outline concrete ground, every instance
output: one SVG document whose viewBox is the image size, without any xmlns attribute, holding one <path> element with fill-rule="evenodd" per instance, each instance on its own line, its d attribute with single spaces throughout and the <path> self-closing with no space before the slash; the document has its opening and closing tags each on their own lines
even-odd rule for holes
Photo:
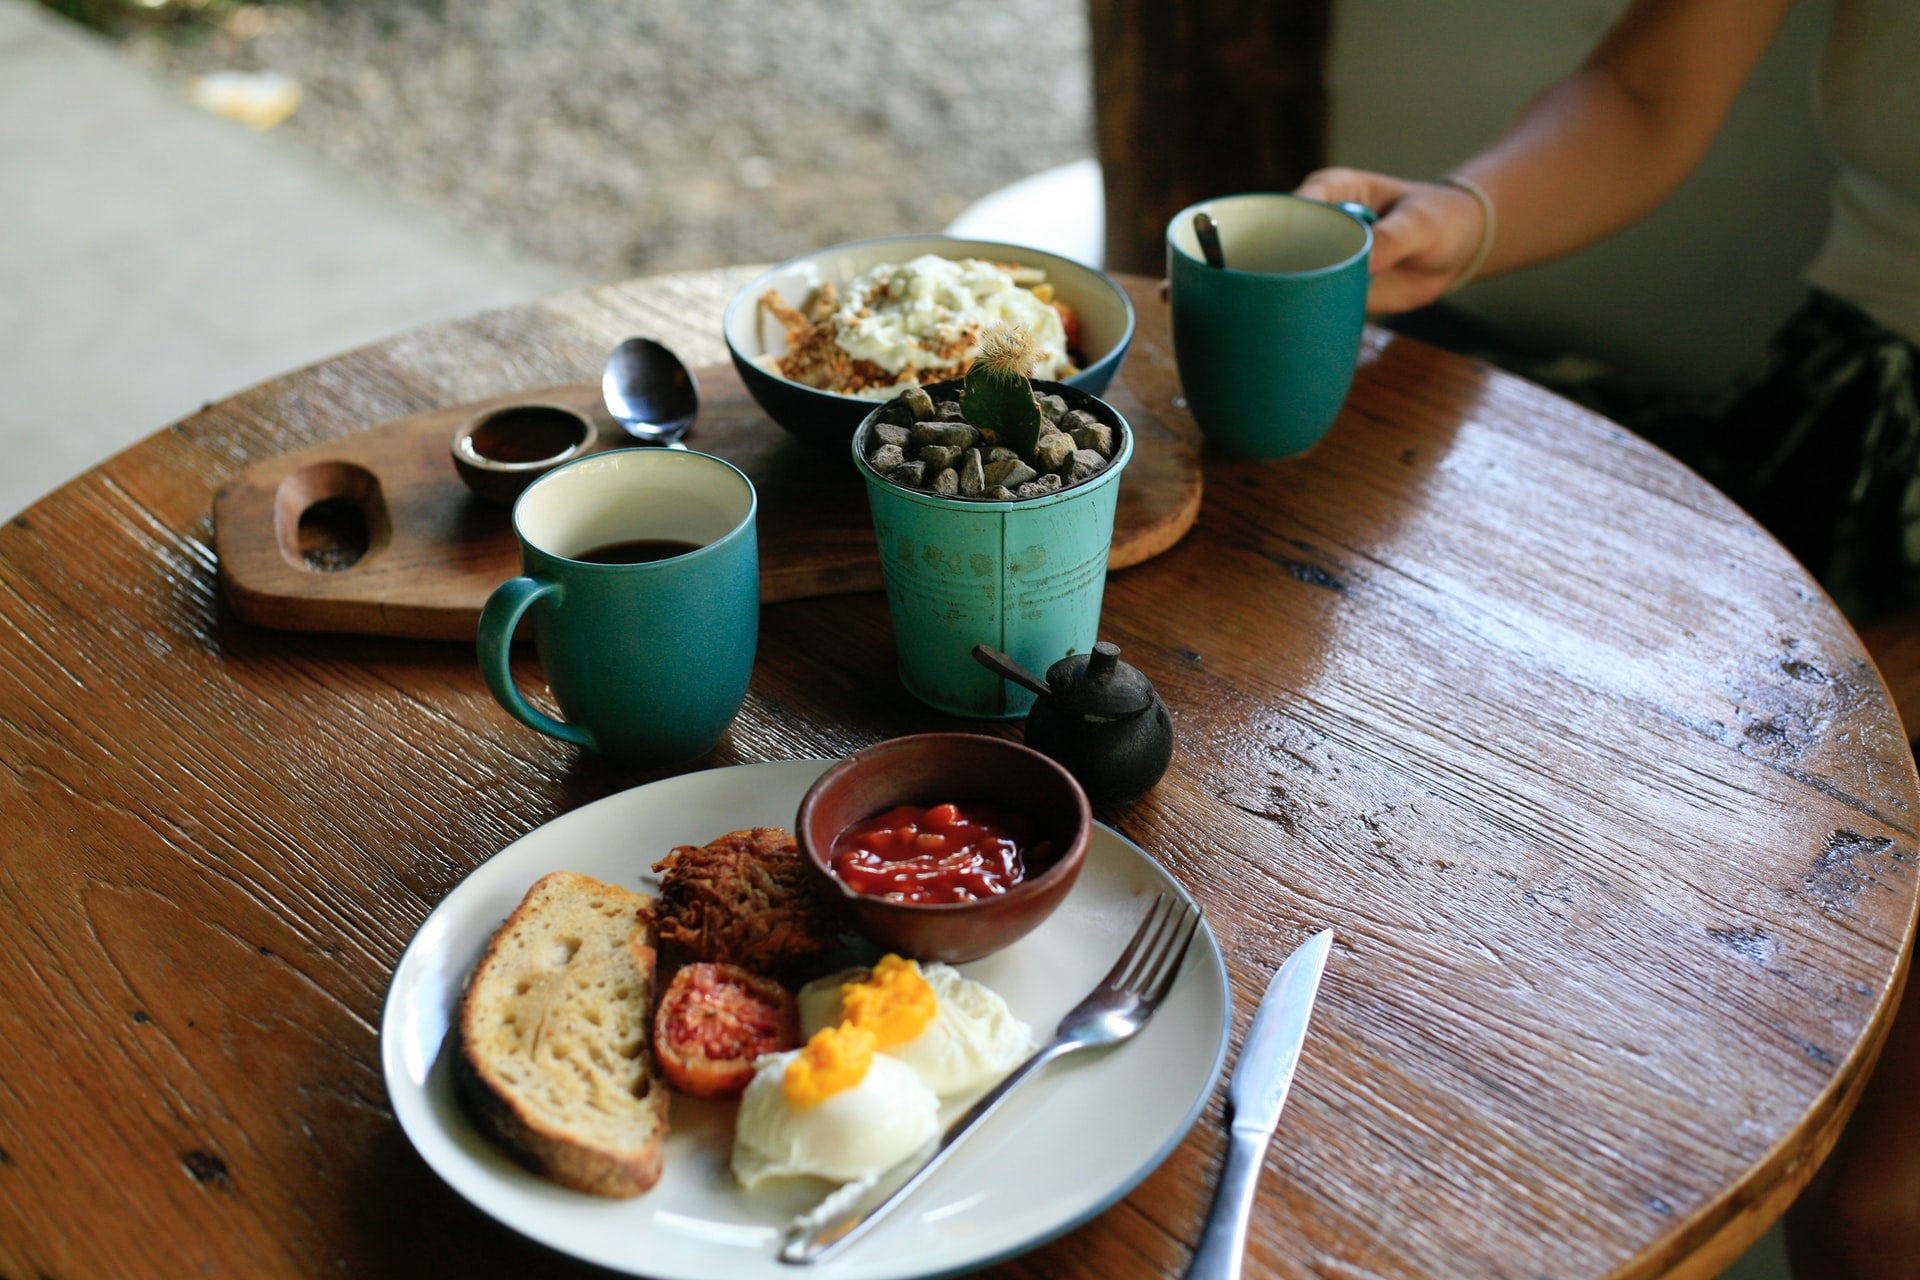
<svg viewBox="0 0 1920 1280">
<path fill-rule="evenodd" d="M 539 296 L 583 281 L 557 268 L 504 260 L 294 154 L 282 141 L 198 109 L 103 40 L 25 0 L 0 0 L 0 457 L 0 520 L 9 517 L 76 474 L 202 405 L 259 381 L 419 324 Z"/>
</svg>

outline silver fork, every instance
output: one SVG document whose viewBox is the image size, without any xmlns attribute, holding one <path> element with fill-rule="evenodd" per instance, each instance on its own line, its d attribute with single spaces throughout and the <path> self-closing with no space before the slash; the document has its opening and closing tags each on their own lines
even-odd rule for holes
<svg viewBox="0 0 1920 1280">
<path fill-rule="evenodd" d="M 1015 1088 L 1048 1063 L 1078 1050 L 1114 1045 L 1131 1037 L 1144 1026 L 1173 984 L 1201 920 L 1200 910 L 1164 893 L 1158 896 L 1111 970 L 1079 1004 L 1063 1017 L 1052 1039 L 1024 1061 L 935 1140 L 875 1179 L 853 1183 L 832 1193 L 788 1231 L 778 1258 L 785 1263 L 809 1264 L 831 1257 L 860 1237 L 931 1174 L 962 1139 L 993 1112 Z"/>
</svg>

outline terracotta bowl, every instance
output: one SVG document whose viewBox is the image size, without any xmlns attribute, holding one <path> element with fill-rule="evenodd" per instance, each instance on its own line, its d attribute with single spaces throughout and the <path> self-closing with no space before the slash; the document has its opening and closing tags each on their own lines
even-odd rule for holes
<svg viewBox="0 0 1920 1280">
<path fill-rule="evenodd" d="M 596 429 L 584 416 L 562 406 L 527 403 L 486 411 L 462 424 L 449 444 L 456 471 L 473 492 L 491 502 L 511 506 L 527 486 L 556 467 L 592 450 Z"/>
<path fill-rule="evenodd" d="M 1059 764 L 1017 743 L 978 734 L 938 733 L 903 737 L 876 744 L 831 767 L 804 795 L 796 820 L 796 839 L 822 898 L 836 906 L 848 928 L 884 948 L 919 960 L 963 963 L 1002 949 L 1034 929 L 1060 905 L 1082 869 L 1093 820 L 1080 784 Z M 1029 816 L 1052 841 L 1056 851 L 1044 865 L 1028 865 L 1026 878 L 1005 894 L 963 903 L 925 904 L 894 902 L 853 892 L 829 871 L 828 859 L 836 837 L 849 826 L 901 803 L 930 804 L 969 801 L 994 801 Z"/>
</svg>

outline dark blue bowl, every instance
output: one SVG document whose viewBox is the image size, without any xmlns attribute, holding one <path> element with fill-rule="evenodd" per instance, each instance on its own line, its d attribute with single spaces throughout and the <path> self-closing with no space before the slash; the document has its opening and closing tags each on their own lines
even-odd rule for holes
<svg viewBox="0 0 1920 1280">
<path fill-rule="evenodd" d="M 790 304 L 799 307 L 813 287 L 825 280 L 843 284 L 879 264 L 903 262 L 929 252 L 951 258 L 974 257 L 1044 269 L 1057 297 L 1074 310 L 1082 326 L 1081 355 L 1087 362 L 1080 372 L 1061 381 L 1096 396 L 1104 393 L 1125 356 L 1135 330 L 1135 313 L 1129 296 L 1104 272 L 1044 250 L 996 242 L 937 236 L 885 238 L 847 243 L 792 259 L 757 276 L 737 293 L 726 310 L 723 332 L 736 369 L 755 400 L 775 422 L 810 445 L 846 454 L 854 430 L 879 401 L 819 390 L 788 379 L 759 364 L 758 358 L 781 348 L 785 330 L 760 307 L 758 300 L 773 288 Z"/>
</svg>

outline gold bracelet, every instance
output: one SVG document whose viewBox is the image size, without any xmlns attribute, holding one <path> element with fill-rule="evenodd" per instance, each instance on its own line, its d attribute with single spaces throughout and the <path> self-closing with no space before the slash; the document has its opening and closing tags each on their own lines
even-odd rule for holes
<svg viewBox="0 0 1920 1280">
<path fill-rule="evenodd" d="M 1483 213 L 1483 231 L 1478 247 L 1466 266 L 1449 284 L 1445 292 L 1450 294 L 1462 288 L 1470 282 L 1485 263 L 1494 246 L 1496 227 L 1495 209 L 1491 198 L 1476 182 L 1464 177 L 1451 175 L 1441 178 L 1439 183 L 1461 190 L 1474 198 Z"/>
</svg>

